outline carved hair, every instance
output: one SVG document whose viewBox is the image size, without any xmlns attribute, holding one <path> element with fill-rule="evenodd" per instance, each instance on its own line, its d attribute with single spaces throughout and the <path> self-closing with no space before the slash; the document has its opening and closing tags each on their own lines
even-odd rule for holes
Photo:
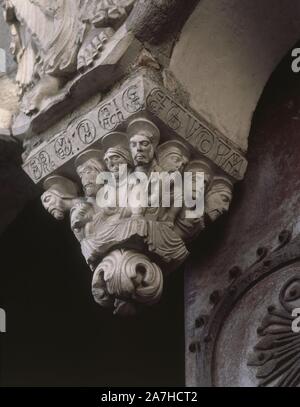
<svg viewBox="0 0 300 407">
<path fill-rule="evenodd" d="M 122 146 L 116 146 L 109 148 L 106 152 L 104 158 L 104 160 L 110 156 L 113 155 L 117 155 L 122 157 L 126 162 L 128 166 L 133 167 L 133 163 L 131 155 L 129 150 Z"/>
<path fill-rule="evenodd" d="M 105 166 L 103 162 L 95 158 L 91 158 L 86 161 L 86 162 L 82 164 L 77 167 L 77 172 L 79 176 L 81 172 L 83 172 L 85 167 L 89 166 L 95 170 L 99 172 L 103 171 L 105 170 Z"/>
</svg>

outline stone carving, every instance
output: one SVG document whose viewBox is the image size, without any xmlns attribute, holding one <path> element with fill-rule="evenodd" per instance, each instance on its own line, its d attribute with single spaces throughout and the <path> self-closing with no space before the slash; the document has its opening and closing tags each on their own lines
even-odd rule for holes
<svg viewBox="0 0 300 407">
<path fill-rule="evenodd" d="M 98 106 L 75 121 L 71 121 L 63 133 L 64 140 L 68 140 L 70 154 L 62 156 L 56 153 L 55 142 L 62 137 L 62 132 L 53 136 L 47 144 L 35 149 L 34 153 L 25 162 L 23 167 L 25 171 L 35 183 L 41 183 L 54 171 L 63 171 L 65 166 L 70 166 L 74 156 L 97 144 L 110 133 L 125 128 L 132 119 L 139 113 L 150 113 L 154 115 L 156 124 L 166 125 L 169 130 L 169 137 L 177 137 L 191 146 L 197 151 L 209 162 L 213 162 L 220 170 L 234 180 L 242 179 L 247 166 L 247 162 L 238 149 L 223 137 L 216 133 L 182 106 L 173 98 L 160 88 L 158 88 L 156 83 L 141 75 L 140 75 L 122 85 L 119 91 L 107 96 Z M 47 152 L 54 166 L 44 166 L 38 171 L 33 171 L 37 159 L 41 150 Z M 177 127 L 173 125 L 175 118 L 180 121 Z"/>
<path fill-rule="evenodd" d="M 100 150 L 92 149 L 86 151 L 78 156 L 75 162 L 76 170 L 79 177 L 80 177 L 83 190 L 86 197 L 96 197 L 99 186 L 96 181 L 97 181 L 97 177 L 101 172 L 105 170 L 105 165 L 103 159 L 103 152 Z"/>
<path fill-rule="evenodd" d="M 46 191 L 42 198 L 43 205 L 56 219 L 61 220 L 69 211 L 71 228 L 81 247 L 82 253 L 93 274 L 92 291 L 96 302 L 119 315 L 133 315 L 143 306 L 148 306 L 158 302 L 162 294 L 164 277 L 183 263 L 189 254 L 185 242 L 195 237 L 206 225 L 206 217 L 212 221 L 229 208 L 233 183 L 216 172 L 206 159 L 195 159 L 191 148 L 186 142 L 178 140 L 163 140 L 160 128 L 143 114 L 128 121 L 126 132 L 114 131 L 105 134 L 93 148 L 88 148 L 77 156 L 74 163 L 78 177 L 81 182 L 81 195 L 72 181 L 59 176 L 48 177 L 44 183 Z M 186 205 L 184 189 L 186 172 L 192 173 L 190 197 L 195 202 L 199 193 L 196 174 L 199 172 L 204 173 L 204 190 L 207 202 L 207 216 L 203 213 L 196 218 L 188 219 L 185 211 L 196 209 Z M 163 173 L 170 178 L 169 191 L 169 202 L 166 206 L 163 199 L 164 178 L 159 178 Z M 182 182 L 177 186 L 178 176 Z"/>
<path fill-rule="evenodd" d="M 64 177 L 55 175 L 57 176 L 52 176 L 47 179 L 44 184 L 44 187 L 46 191 L 42 196 L 41 200 L 44 207 L 55 219 L 59 220 L 63 220 L 66 213 L 70 211 L 79 195 L 79 189 L 75 183 L 68 179 Z"/>
<path fill-rule="evenodd" d="M 141 118 L 143 119 L 137 119 L 132 121 L 128 127 L 129 138 L 130 144 L 130 148 L 135 167 L 135 171 L 149 173 L 156 170 L 160 171 L 161 169 L 157 164 L 155 157 L 155 150 L 159 144 L 160 138 L 160 132 L 156 125 L 154 125 L 151 121 Z"/>
<path fill-rule="evenodd" d="M 117 315 L 133 315 L 143 306 L 155 304 L 161 298 L 165 276 L 183 264 L 189 254 L 187 243 L 229 208 L 232 194 L 233 182 L 242 178 L 246 169 L 246 161 L 237 147 L 186 108 L 187 98 L 182 89 L 178 93 L 175 79 L 169 73 L 163 72 L 162 60 L 154 50 L 146 50 L 124 23 L 136 0 L 0 0 L 12 35 L 12 50 L 18 64 L 16 80 L 21 100 L 21 111 L 9 124 L 9 132 L 16 138 L 25 142 L 24 170 L 36 184 L 45 187 L 42 202 L 46 210 L 59 221 L 68 216 L 71 228 L 81 248 L 82 253 L 93 275 L 92 290 L 95 299 L 101 306 L 111 308 Z M 162 198 L 165 187 L 162 173 L 169 178 L 169 205 Z M 204 184 L 202 192 L 198 187 L 198 172 L 204 173 Z M 197 198 L 200 191 L 206 207 L 199 210 Z M 76 108 L 94 94 L 94 98 L 80 107 L 80 114 Z M 191 218 L 186 215 L 198 209 L 197 215 Z M 185 178 L 186 173 L 192 173 L 190 180 Z M 188 184 L 190 188 L 188 194 L 184 189 Z M 170 92 L 162 86 L 167 83 Z"/>
<path fill-rule="evenodd" d="M 150 111 L 158 117 L 174 131 L 189 142 L 193 146 L 205 156 L 214 162 L 232 177 L 241 180 L 246 170 L 247 164 L 241 153 L 226 139 L 212 130 L 205 122 L 200 120 L 185 108 L 179 104 L 164 90 L 158 87 L 153 87 L 147 97 L 147 105 Z"/>
<path fill-rule="evenodd" d="M 195 178 L 196 174 L 200 172 L 204 173 L 205 201 L 205 212 L 202 217 L 188 219 L 185 214 L 187 209 L 185 207 L 181 210 L 177 219 L 175 223 L 175 229 L 178 234 L 184 241 L 188 241 L 196 238 L 199 233 L 205 229 L 207 221 L 207 215 L 210 210 L 209 201 L 209 196 L 213 194 L 211 186 L 212 181 L 213 177 L 213 170 L 211 165 L 207 161 L 203 160 L 194 160 L 189 163 L 186 168 L 186 172 L 190 172 L 193 174 L 192 181 L 191 198 L 195 200 L 196 196 L 196 182 Z M 223 192 L 221 189 L 215 193 L 217 193 L 216 200 Z M 221 214 L 222 208 L 221 199 L 219 199 L 220 206 L 219 209 Z M 230 183 L 229 179 L 227 183 Z"/>
<path fill-rule="evenodd" d="M 213 222 L 217 220 L 222 214 L 228 212 L 229 208 L 232 198 L 233 186 L 232 182 L 228 178 L 222 177 L 215 177 L 213 181 L 210 189 L 207 194 L 206 199 L 206 212 L 210 221 Z"/>
<path fill-rule="evenodd" d="M 279 296 L 279 304 L 275 306 L 273 305 L 268 308 L 267 314 L 258 330 L 258 334 L 261 339 L 255 347 L 253 354 L 249 358 L 248 365 L 256 367 L 257 371 L 256 376 L 259 381 L 259 386 L 264 387 L 268 386 L 275 387 L 300 387 L 300 360 L 299 356 L 300 344 L 300 338 L 299 333 L 293 332 L 292 327 L 293 318 L 292 313 L 295 308 L 300 308 L 300 278 L 294 277 L 287 282 L 282 289 Z"/>
<path fill-rule="evenodd" d="M 161 298 L 163 286 L 163 276 L 161 270 L 155 263 L 150 261 L 146 256 L 138 252 L 131 250 L 115 250 L 105 257 L 96 270 L 94 274 L 92 286 L 92 292 L 96 302 L 104 307 L 115 308 L 114 314 L 129 315 L 133 315 L 137 312 L 135 303 L 139 304 L 152 305 L 158 302 Z"/>
<path fill-rule="evenodd" d="M 5 11 L 5 18 L 11 29 L 12 41 L 11 48 L 18 64 L 18 70 L 16 79 L 19 86 L 20 94 L 23 97 L 21 107 L 26 114 L 31 114 L 41 109 L 43 102 L 48 98 L 57 94 L 60 89 L 80 70 L 90 67 L 103 51 L 107 43 L 117 29 L 124 20 L 133 5 L 135 0 L 38 0 L 2 0 L 1 3 Z"/>
<path fill-rule="evenodd" d="M 0 85 L 1 89 L 0 100 L 0 133 L 3 133 L 3 129 L 8 130 L 12 124 L 13 115 L 18 109 L 18 105 L 17 86 L 13 83 L 12 79 L 5 75 L 0 75 Z"/>
<path fill-rule="evenodd" d="M 123 163 L 123 165 L 127 165 L 127 168 L 130 172 L 133 168 L 134 164 L 129 150 L 128 141 L 127 137 L 125 133 L 118 132 L 110 133 L 110 134 L 102 139 L 102 145 L 105 151 L 104 160 L 107 168 L 115 177 L 118 182 L 119 179 L 120 167 Z"/>
<path fill-rule="evenodd" d="M 178 171 L 182 173 L 185 167 L 189 161 L 191 154 L 190 150 L 182 143 L 176 140 L 172 140 L 164 143 L 159 146 L 157 150 L 158 159 L 159 163 L 163 170 L 171 173 Z"/>
</svg>

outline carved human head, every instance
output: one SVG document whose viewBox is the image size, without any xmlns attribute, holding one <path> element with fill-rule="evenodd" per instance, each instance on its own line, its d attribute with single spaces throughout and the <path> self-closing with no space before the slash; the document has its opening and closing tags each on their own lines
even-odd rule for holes
<svg viewBox="0 0 300 407">
<path fill-rule="evenodd" d="M 100 187 L 97 183 L 97 178 L 99 174 L 105 170 L 105 164 L 103 160 L 103 150 L 88 150 L 78 156 L 75 163 L 76 169 L 79 176 L 81 180 L 82 186 L 86 197 L 95 197 Z"/>
<path fill-rule="evenodd" d="M 138 166 L 146 166 L 150 164 L 153 160 L 155 155 L 155 151 L 159 143 L 160 139 L 160 132 L 157 126 L 149 120 L 142 118 L 133 120 L 128 127 L 128 134 L 131 154 L 135 165 Z"/>
<path fill-rule="evenodd" d="M 204 178 L 205 190 L 207 190 L 212 180 L 213 176 L 213 170 L 210 164 L 206 161 L 202 159 L 196 159 L 198 160 L 194 160 L 189 163 L 188 164 L 185 169 L 185 172 L 189 172 L 193 173 L 193 175 L 197 173 L 204 173 Z"/>
<path fill-rule="evenodd" d="M 227 178 L 223 177 L 215 177 L 213 181 L 210 189 L 207 194 L 206 199 L 206 206 L 205 211 L 211 221 L 215 221 L 224 213 L 228 212 L 230 204 L 232 199 L 233 185 L 231 181 Z"/>
<path fill-rule="evenodd" d="M 68 212 L 71 208 L 75 199 L 78 197 L 78 193 L 79 189 L 77 185 L 72 181 L 66 178 L 61 176 L 56 175 L 50 177 L 45 180 L 44 185 L 44 189 L 47 191 L 41 196 L 42 203 L 44 207 L 55 219 L 59 220 L 63 220 L 66 212 Z"/>
<path fill-rule="evenodd" d="M 131 154 L 129 149 L 129 145 L 127 135 L 124 133 L 119 132 L 115 132 L 109 134 L 102 139 L 102 144 L 104 152 L 105 150 L 104 159 L 105 163 L 108 170 L 117 176 L 118 176 L 121 165 L 126 165 L 131 169 L 133 165 Z"/>
<path fill-rule="evenodd" d="M 163 170 L 171 173 L 177 171 L 182 172 L 189 161 L 191 154 L 189 149 L 182 142 L 175 140 L 171 140 L 173 141 L 168 141 L 160 145 L 157 149 L 157 153 L 158 161 L 160 166 Z"/>
</svg>

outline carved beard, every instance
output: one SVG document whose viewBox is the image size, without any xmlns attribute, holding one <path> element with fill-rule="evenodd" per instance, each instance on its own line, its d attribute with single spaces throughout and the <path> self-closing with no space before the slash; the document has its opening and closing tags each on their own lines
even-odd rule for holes
<svg viewBox="0 0 300 407">
<path fill-rule="evenodd" d="M 64 219 L 64 215 L 63 211 L 57 208 L 54 208 L 50 210 L 50 214 L 57 220 L 60 221 Z"/>
</svg>

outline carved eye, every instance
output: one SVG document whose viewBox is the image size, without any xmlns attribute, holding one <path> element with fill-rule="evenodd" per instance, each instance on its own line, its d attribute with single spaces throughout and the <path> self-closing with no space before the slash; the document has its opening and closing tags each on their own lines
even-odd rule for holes
<svg viewBox="0 0 300 407">
<path fill-rule="evenodd" d="M 44 195 L 43 201 L 44 203 L 48 203 L 51 202 L 52 197 L 50 196 L 52 195 L 46 195 L 45 197 Z"/>
<path fill-rule="evenodd" d="M 222 195 L 222 199 L 224 203 L 229 203 L 230 201 L 229 197 L 226 195 Z"/>
<path fill-rule="evenodd" d="M 300 281 L 293 281 L 287 289 L 284 296 L 284 300 L 290 302 L 290 301 L 294 301 L 300 298 Z"/>
</svg>

